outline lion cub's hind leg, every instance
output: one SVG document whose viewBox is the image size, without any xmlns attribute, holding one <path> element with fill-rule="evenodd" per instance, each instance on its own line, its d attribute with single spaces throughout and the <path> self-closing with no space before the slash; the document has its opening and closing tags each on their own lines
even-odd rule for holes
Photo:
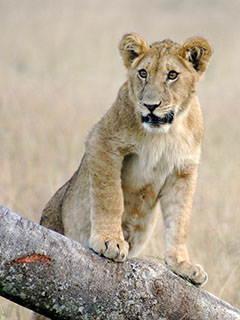
<svg viewBox="0 0 240 320">
<path fill-rule="evenodd" d="M 64 234 L 64 230 L 62 218 L 61 213 L 61 209 L 65 194 L 69 186 L 69 182 L 68 182 L 62 186 L 53 196 L 48 202 L 44 209 L 43 210 L 40 222 L 41 225 L 47 228 L 55 231 L 61 234 Z"/>
</svg>

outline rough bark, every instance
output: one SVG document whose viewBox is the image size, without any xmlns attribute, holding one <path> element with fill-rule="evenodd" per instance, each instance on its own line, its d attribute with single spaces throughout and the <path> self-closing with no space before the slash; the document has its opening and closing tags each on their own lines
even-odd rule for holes
<svg viewBox="0 0 240 320">
<path fill-rule="evenodd" d="M 195 287 L 174 274 L 157 262 L 135 259 L 130 259 L 124 263 L 116 263 L 100 257 L 80 244 L 30 221 L 20 216 L 8 209 L 0 206 L 0 295 L 53 319 L 119 319 L 123 320 L 148 319 L 189 319 L 193 320 L 210 319 L 240 319 L 240 311 L 209 293 L 205 291 Z"/>
</svg>

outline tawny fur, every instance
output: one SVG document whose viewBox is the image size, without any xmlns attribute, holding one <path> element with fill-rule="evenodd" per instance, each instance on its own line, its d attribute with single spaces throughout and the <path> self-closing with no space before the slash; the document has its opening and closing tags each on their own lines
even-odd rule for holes
<svg viewBox="0 0 240 320">
<path fill-rule="evenodd" d="M 89 246 L 97 253 L 116 261 L 123 261 L 128 257 L 137 256 L 146 244 L 154 227 L 161 206 L 165 229 L 165 260 L 168 267 L 176 273 L 198 285 L 204 284 L 208 277 L 201 266 L 192 264 L 189 259 L 186 242 L 191 211 L 197 176 L 203 130 L 203 120 L 196 92 L 196 85 L 206 68 L 212 53 L 211 45 L 203 38 L 192 38 L 181 46 L 169 40 L 154 43 L 150 47 L 138 34 L 128 34 L 123 36 L 119 48 L 125 65 L 128 71 L 127 80 L 120 89 L 116 100 L 111 108 L 93 128 L 87 138 L 85 152 L 79 168 L 72 177 L 50 200 L 43 212 L 41 224 Z M 150 112 L 146 105 L 159 105 L 152 113 L 161 119 L 173 109 L 174 119 L 172 123 L 155 125 L 142 122 L 142 116 L 146 117 Z M 172 80 L 167 77 L 172 70 L 177 72 L 177 78 Z M 146 70 L 147 77 L 142 78 L 138 70 Z"/>
</svg>

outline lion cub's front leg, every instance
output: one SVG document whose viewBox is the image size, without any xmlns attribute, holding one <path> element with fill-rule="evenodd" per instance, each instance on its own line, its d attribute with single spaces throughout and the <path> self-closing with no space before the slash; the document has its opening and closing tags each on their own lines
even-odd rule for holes
<svg viewBox="0 0 240 320">
<path fill-rule="evenodd" d="M 123 197 L 120 179 L 122 162 L 123 157 L 119 154 L 111 149 L 109 150 L 99 142 L 90 146 L 87 156 L 90 180 L 91 216 L 91 234 L 89 244 L 92 249 L 99 254 L 116 261 L 124 261 L 128 254 L 129 245 L 124 239 L 122 228 L 121 226 L 123 210 Z"/>
<path fill-rule="evenodd" d="M 173 173 L 167 180 L 165 185 L 161 193 L 160 199 L 164 221 L 165 233 L 165 261 L 168 267 L 173 271 L 196 285 L 203 285 L 208 279 L 207 275 L 202 266 L 193 264 L 190 262 L 187 248 L 186 241 L 192 206 L 193 197 L 197 178 L 197 166 L 189 166 L 182 171 L 177 173 Z"/>
</svg>

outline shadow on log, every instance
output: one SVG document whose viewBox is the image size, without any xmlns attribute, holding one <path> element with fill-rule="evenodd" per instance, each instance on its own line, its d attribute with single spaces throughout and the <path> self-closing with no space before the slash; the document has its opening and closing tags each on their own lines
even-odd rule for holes
<svg viewBox="0 0 240 320">
<path fill-rule="evenodd" d="M 235 319 L 240 319 L 240 311 L 202 289 L 197 288 L 175 275 L 158 262 L 136 259 L 130 259 L 123 263 L 117 263 L 100 257 L 78 243 L 57 233 L 47 229 L 24 218 L 0 205 L 0 295 L 19 304 L 53 319 L 117 319 L 126 320 L 149 319 L 190 320 L 212 319 L 216 320 Z"/>
</svg>

